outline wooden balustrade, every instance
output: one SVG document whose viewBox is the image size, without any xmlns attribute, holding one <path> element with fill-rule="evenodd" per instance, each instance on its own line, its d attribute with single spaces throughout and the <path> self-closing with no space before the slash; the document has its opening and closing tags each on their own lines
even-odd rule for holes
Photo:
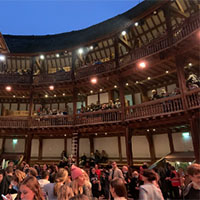
<svg viewBox="0 0 200 200">
<path fill-rule="evenodd" d="M 111 71 L 115 69 L 115 65 L 114 61 L 110 61 L 108 62 L 107 62 L 99 64 L 92 65 L 79 68 L 76 72 L 76 78 L 78 79 L 93 75 L 98 74 L 99 74 Z"/>
<path fill-rule="evenodd" d="M 61 126 L 69 126 L 73 125 L 73 116 L 71 115 L 54 115 L 50 116 L 48 115 L 46 116 L 42 116 L 32 117 L 31 122 L 31 126 L 32 128 L 37 127 L 44 127 Z"/>
<path fill-rule="evenodd" d="M 176 95 L 178 96 L 169 97 L 151 101 L 137 105 L 131 106 L 126 108 L 126 119 L 139 119 L 143 118 L 159 116 L 162 115 L 175 113 L 183 111 L 183 109 L 182 100 L 180 95 Z"/>
<path fill-rule="evenodd" d="M 198 88 L 193 90 L 192 90 L 188 92 L 187 91 L 186 97 L 188 109 L 191 109 L 200 108 L 200 88 Z"/>
<path fill-rule="evenodd" d="M 76 115 L 75 123 L 76 125 L 87 124 L 95 124 L 111 122 L 121 121 L 121 110 L 117 109 L 110 109 L 112 110 L 99 111 L 95 112 L 91 112 L 79 114 Z"/>
<path fill-rule="evenodd" d="M 103 110 L 93 112 L 89 112 L 78 114 L 74 117 L 73 115 L 53 115 L 26 117 L 0 117 L 0 128 L 32 128 L 55 127 L 61 127 L 87 125 L 97 124 L 112 123 L 120 122 L 122 120 L 121 115 L 122 114 L 121 109 L 112 109 L 103 111 Z M 173 114 L 178 113 L 184 111 L 182 102 L 181 95 L 177 95 L 171 97 L 163 98 L 128 107 L 125 108 L 125 116 L 126 120 L 136 120 L 145 118 L 154 117 Z M 186 93 L 187 109 L 193 109 L 200 108 L 200 88 L 197 88 Z"/>
<path fill-rule="evenodd" d="M 28 117 L 0 117 L 0 127 L 3 128 L 28 128 L 28 124 L 29 122 Z"/>
<path fill-rule="evenodd" d="M 6 84 L 15 83 L 26 84 L 30 84 L 31 82 L 31 75 L 25 75 L 9 74 L 0 74 L 0 84 Z"/>
</svg>

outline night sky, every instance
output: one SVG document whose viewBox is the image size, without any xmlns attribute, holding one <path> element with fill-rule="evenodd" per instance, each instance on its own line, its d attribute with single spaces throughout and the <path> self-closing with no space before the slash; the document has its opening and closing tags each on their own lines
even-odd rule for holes
<svg viewBox="0 0 200 200">
<path fill-rule="evenodd" d="M 69 32 L 75 30 L 79 30 L 101 22 L 108 19 L 120 14 L 130 9 L 142 1 L 143 0 L 0 0 L 0 31 L 2 34 L 23 35 L 43 35 L 60 33 L 65 32 Z"/>
</svg>

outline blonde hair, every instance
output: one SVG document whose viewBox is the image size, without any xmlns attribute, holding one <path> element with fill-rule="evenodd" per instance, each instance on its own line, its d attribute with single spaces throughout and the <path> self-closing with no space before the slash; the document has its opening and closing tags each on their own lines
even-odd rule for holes
<svg viewBox="0 0 200 200">
<path fill-rule="evenodd" d="M 17 182 L 17 184 L 19 184 L 25 179 L 26 175 L 25 173 L 18 169 L 17 170 L 16 169 L 12 178 L 13 181 Z"/>
<path fill-rule="evenodd" d="M 75 195 L 82 194 L 83 194 L 83 186 L 79 186 L 78 181 L 78 179 L 76 179 L 72 181 L 72 189 Z"/>
<path fill-rule="evenodd" d="M 67 200 L 74 196 L 73 192 L 71 188 L 65 184 L 61 186 L 59 190 L 57 200 Z"/>
<path fill-rule="evenodd" d="M 60 168 L 57 173 L 55 179 L 54 191 L 54 195 L 57 196 L 58 194 L 58 192 L 63 183 L 68 183 L 69 181 L 68 175 L 68 171 L 63 168 Z"/>
<path fill-rule="evenodd" d="M 91 189 L 92 187 L 92 183 L 91 185 L 90 179 L 87 173 L 87 172 L 82 169 L 83 175 L 85 178 L 85 185 L 89 188 Z"/>
</svg>

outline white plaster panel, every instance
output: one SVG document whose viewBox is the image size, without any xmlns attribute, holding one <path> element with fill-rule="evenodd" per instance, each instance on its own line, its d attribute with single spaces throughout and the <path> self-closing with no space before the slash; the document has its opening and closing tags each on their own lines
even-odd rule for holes
<svg viewBox="0 0 200 200">
<path fill-rule="evenodd" d="M 141 104 L 141 93 L 135 93 L 134 96 L 135 101 L 135 105 L 140 104 Z"/>
<path fill-rule="evenodd" d="M 150 158 L 149 146 L 148 142 L 146 138 L 146 136 L 132 136 L 132 146 L 133 154 L 133 158 L 141 157 L 142 158 Z"/>
<path fill-rule="evenodd" d="M 83 154 L 84 152 L 86 156 L 89 156 L 90 154 L 90 143 L 89 138 L 80 138 L 79 141 L 79 155 L 82 156 Z"/>
<path fill-rule="evenodd" d="M 52 109 L 58 109 L 58 104 L 57 103 L 53 103 L 52 105 Z"/>
<path fill-rule="evenodd" d="M 18 139 L 17 144 L 14 145 L 13 143 L 13 139 L 6 139 L 5 142 L 5 152 L 10 153 L 24 153 L 25 143 L 25 139 Z"/>
<path fill-rule="evenodd" d="M 108 93 L 100 93 L 100 104 L 107 103 L 109 102 L 109 98 Z"/>
<path fill-rule="evenodd" d="M 19 109 L 21 111 L 25 111 L 26 109 L 26 104 L 25 103 L 21 103 Z"/>
<path fill-rule="evenodd" d="M 35 104 L 35 111 L 39 111 L 38 110 L 41 106 L 41 104 Z"/>
<path fill-rule="evenodd" d="M 18 106 L 18 104 L 16 103 L 12 103 L 11 105 L 11 109 L 12 111 L 16 111 Z"/>
<path fill-rule="evenodd" d="M 59 105 L 59 109 L 60 111 L 64 111 L 65 109 L 65 103 L 60 103 Z"/>
<path fill-rule="evenodd" d="M 172 93 L 176 87 L 176 84 L 170 84 L 172 85 L 168 85 L 167 88 L 168 93 Z"/>
<path fill-rule="evenodd" d="M 118 142 L 118 138 L 116 137 L 105 137 L 100 138 L 94 138 L 94 151 L 99 150 L 101 152 L 103 150 L 107 151 L 108 157 L 119 157 Z"/>
<path fill-rule="evenodd" d="M 120 137 L 121 141 L 121 147 L 122 153 L 122 157 L 126 157 L 126 148 L 125 137 L 123 136 Z"/>
<path fill-rule="evenodd" d="M 3 105 L 4 109 L 5 109 L 9 110 L 10 106 L 10 104 L 8 103 L 4 103 Z"/>
<path fill-rule="evenodd" d="M 132 106 L 133 104 L 132 94 L 128 94 L 130 95 L 125 95 L 125 100 L 128 101 L 129 101 L 129 106 Z"/>
<path fill-rule="evenodd" d="M 183 139 L 182 133 L 174 133 L 172 134 L 174 145 L 175 152 L 176 151 L 182 151 L 186 152 L 189 151 L 193 151 L 193 146 L 192 142 L 191 133 L 189 137 L 190 138 L 185 139 L 184 137 Z"/>
<path fill-rule="evenodd" d="M 152 90 L 150 90 L 147 92 L 147 95 L 150 99 L 152 96 Z"/>
<path fill-rule="evenodd" d="M 71 138 L 67 138 L 67 154 L 68 156 L 71 155 L 72 149 L 71 151 L 72 145 L 71 146 L 72 143 L 72 139 Z"/>
<path fill-rule="evenodd" d="M 64 149 L 64 139 L 43 139 L 43 148 L 42 157 L 61 157 L 61 154 Z"/>
<path fill-rule="evenodd" d="M 32 140 L 31 153 L 31 157 L 38 157 L 39 153 L 39 139 L 34 139 Z"/>
<path fill-rule="evenodd" d="M 155 150 L 156 157 L 162 157 L 170 153 L 170 149 L 168 135 L 166 134 L 161 134 L 157 135 L 153 135 L 153 138 Z"/>
<path fill-rule="evenodd" d="M 96 104 L 98 100 L 98 95 L 91 95 L 87 97 L 88 103 L 88 105 L 91 105 L 92 103 Z"/>
</svg>

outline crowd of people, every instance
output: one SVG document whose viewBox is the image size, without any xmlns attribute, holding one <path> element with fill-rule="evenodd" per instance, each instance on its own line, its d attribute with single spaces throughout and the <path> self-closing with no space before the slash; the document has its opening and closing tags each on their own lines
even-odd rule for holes
<svg viewBox="0 0 200 200">
<path fill-rule="evenodd" d="M 87 200 L 96 199 L 125 200 L 126 199 L 153 200 L 176 199 L 199 199 L 200 195 L 200 164 L 193 164 L 189 165 L 186 172 L 182 169 L 177 170 L 167 162 L 165 167 L 160 169 L 148 169 L 148 165 L 145 163 L 138 169 L 133 167 L 123 166 L 121 171 L 116 162 L 113 162 L 102 169 L 96 164 L 88 169 L 84 168 L 80 168 L 72 164 L 71 166 L 67 165 L 63 166 L 57 165 L 49 165 L 45 164 L 41 167 L 38 163 L 31 167 L 24 161 L 17 165 L 14 165 L 14 162 L 10 161 L 6 169 L 0 169 L 0 188 L 1 200 L 46 200 L 64 200 L 83 199 Z"/>
</svg>

